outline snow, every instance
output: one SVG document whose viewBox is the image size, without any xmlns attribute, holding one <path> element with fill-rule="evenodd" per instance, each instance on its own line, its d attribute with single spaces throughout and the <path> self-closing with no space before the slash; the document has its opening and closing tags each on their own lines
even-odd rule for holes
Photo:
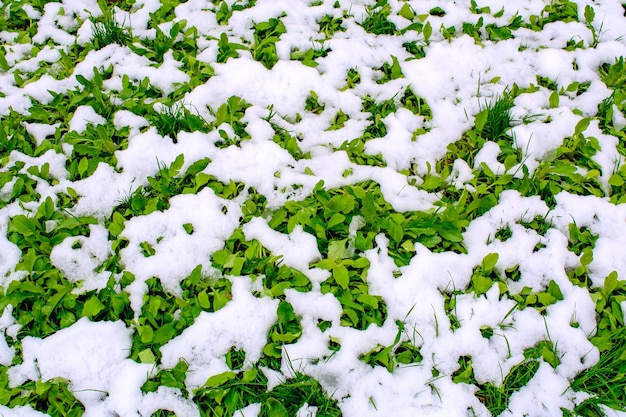
<svg viewBox="0 0 626 417">
<path fill-rule="evenodd" d="M 571 222 L 598 235 L 588 273 L 594 287 L 601 287 L 612 270 L 626 277 L 626 207 L 601 198 L 560 192 L 552 209 L 537 196 L 525 197 L 513 190 L 501 192 L 497 205 L 471 222 L 462 235 L 468 253 L 434 252 L 417 242 L 410 264 L 398 268 L 389 254 L 389 237 L 377 235 L 374 248 L 361 254 L 370 264 L 366 279 L 370 294 L 382 297 L 388 313 L 383 325 L 359 330 L 341 325 L 342 306 L 336 297 L 319 289 L 331 273 L 313 265 L 322 258 L 316 237 L 298 224 L 288 235 L 270 228 L 271 211 L 307 197 L 322 180 L 326 190 L 369 180 L 377 182 L 386 201 L 398 212 L 433 210 L 441 195 L 418 188 L 401 171 L 411 169 L 418 183 L 474 123 L 475 114 L 514 84 L 523 87 L 537 84 L 537 76 L 549 78 L 565 89 L 571 82 L 590 83 L 586 93 L 561 95 L 558 107 L 550 108 L 548 88 L 517 96 L 512 112 L 516 123 L 510 130 L 530 175 L 572 134 L 578 122 L 597 113 L 598 104 L 612 93 L 599 79 L 597 68 L 626 54 L 626 19 L 618 2 L 596 1 L 594 27 L 601 35 L 597 47 L 565 51 L 569 39 L 591 44 L 594 40 L 585 22 L 552 22 L 537 32 L 521 28 L 512 39 L 477 45 L 470 36 L 459 34 L 462 22 L 478 20 L 465 5 L 445 4 L 446 16 L 429 16 L 433 31 L 424 59 L 411 59 L 401 43 L 421 38 L 413 30 L 396 37 L 369 34 L 359 25 L 372 1 L 326 1 L 312 8 L 306 0 L 258 0 L 256 6 L 233 13 L 228 25 L 218 25 L 209 0 L 190 0 L 175 7 L 175 18 L 199 29 L 197 60 L 211 63 L 216 75 L 187 93 L 180 102 L 212 124 L 218 108 L 234 95 L 250 104 L 242 120 L 250 137 L 238 146 L 218 147 L 219 128 L 234 136 L 233 128 L 225 122 L 208 133 L 182 132 L 175 138 L 161 136 L 144 117 L 120 108 L 108 120 L 86 103 L 73 108 L 67 124 L 24 123 L 37 146 L 61 129 L 82 133 L 90 125 L 130 126 L 127 148 L 116 151 L 117 167 L 101 163 L 91 177 L 71 182 L 67 170 L 71 146 L 32 157 L 17 151 L 2 156 L 2 173 L 21 161 L 28 167 L 50 164 L 51 184 L 32 174 L 42 201 L 72 187 L 80 198 L 67 212 L 72 216 L 94 216 L 100 223 L 90 226 L 88 236 L 69 237 L 51 248 L 50 261 L 80 293 L 105 288 L 112 273 L 101 268 L 113 252 L 107 221 L 117 206 L 182 153 L 185 159 L 182 171 L 203 157 L 212 160 L 203 172 L 226 184 L 239 181 L 245 190 L 229 201 L 209 189 L 171 197 L 169 209 L 129 218 L 118 238 L 128 243 L 120 252 L 120 263 L 136 280 L 120 291 L 128 291 L 135 320 L 140 317 L 149 278 L 158 277 L 166 293 L 181 296 L 181 283 L 199 264 L 207 275 L 216 273 L 210 258 L 240 226 L 247 240 L 256 239 L 285 265 L 304 273 L 314 285 L 310 292 L 285 291 L 285 300 L 292 305 L 303 329 L 297 342 L 284 345 L 281 372 L 269 375 L 270 389 L 298 371 L 316 378 L 346 416 L 437 416 L 490 415 L 475 394 L 476 386 L 451 381 L 461 356 L 471 356 L 476 382 L 500 385 L 513 367 L 524 359 L 524 350 L 551 339 L 561 356 L 556 370 L 544 361 L 528 384 L 512 395 L 504 416 L 552 416 L 574 407 L 581 395 L 568 388 L 572 378 L 598 361 L 599 353 L 588 339 L 597 329 L 595 305 L 588 291 L 570 283 L 565 271 L 578 265 L 579 257 L 567 249 Z M 233 297 L 220 311 L 200 313 L 193 324 L 161 347 L 162 359 L 156 364 L 141 364 L 129 358 L 135 330 L 133 323 L 80 320 L 44 338 L 22 337 L 20 351 L 15 349 L 19 326 L 9 305 L 0 318 L 0 365 L 6 368 L 12 388 L 30 381 L 64 378 L 88 416 L 148 416 L 160 409 L 170 409 L 180 416 L 200 416 L 192 397 L 165 386 L 144 394 L 140 387 L 159 370 L 172 368 L 182 359 L 190 366 L 184 383 L 189 391 L 201 387 L 210 377 L 229 370 L 224 357 L 233 346 L 246 352 L 245 370 L 260 360 L 270 327 L 276 322 L 278 300 L 258 293 L 260 278 L 226 275 L 232 286 Z M 191 78 L 171 50 L 159 65 L 125 46 L 111 45 L 88 53 L 67 79 L 58 80 L 47 74 L 19 88 L 10 71 L 34 71 L 41 65 L 55 64 L 71 44 L 86 45 L 93 35 L 87 18 L 101 13 L 95 1 L 66 0 L 47 3 L 42 12 L 28 6 L 24 11 L 39 23 L 32 44 L 45 45 L 35 56 L 9 32 L 0 33 L 10 70 L 0 72 L 0 116 L 14 111 L 27 116 L 32 101 L 50 103 L 51 94 L 84 89 L 75 76 L 93 79 L 95 68 L 113 67 L 112 77 L 104 82 L 104 91 L 120 91 L 124 75 L 134 84 L 145 78 L 166 97 Z M 431 121 L 402 108 L 384 118 L 387 135 L 366 142 L 365 155 L 382 155 L 385 167 L 358 165 L 338 146 L 361 135 L 371 115 L 363 111 L 362 100 L 367 95 L 378 101 L 394 98 L 396 104 L 408 86 L 433 109 Z M 239 57 L 217 64 L 217 40 L 223 31 L 233 43 L 253 42 L 253 24 L 281 16 L 287 30 L 276 45 L 279 61 L 270 71 L 243 49 Z M 5 287 L 29 274 L 19 268 L 21 252 L 7 237 L 10 218 L 35 212 L 40 203 L 13 201 L 0 209 L 0 283 Z M 498 253 L 497 273 L 518 265 L 521 279 L 508 284 L 509 296 L 502 296 L 496 284 L 483 296 L 459 293 L 470 285 L 472 273 L 489 253 Z M 400 365 L 393 373 L 358 358 L 377 347 L 394 345 L 399 323 L 403 323 L 402 341 L 415 343 L 424 359 L 417 365 Z M 354 18 L 344 17 L 345 30 L 325 42 L 331 50 L 315 69 L 289 59 L 291 50 L 315 47 L 319 19 L 327 14 L 339 17 L 348 9 Z M 497 174 L 505 173 L 498 144 L 488 141 L 475 156 L 474 167 L 456 159 L 448 181 L 459 189 L 472 190 L 473 170 L 484 164 Z M 594 119 L 583 135 L 596 137 L 602 149 L 592 159 L 603 169 L 598 181 L 608 190 L 608 179 L 623 160 L 616 137 L 604 134 Z M 150 14 L 161 6 L 157 0 L 136 1 L 130 12 L 113 8 L 116 18 L 140 37 L 155 38 L 155 29 L 149 29 Z M 485 22 L 506 25 L 517 12 L 525 19 L 540 12 L 548 2 L 488 0 L 480 4 L 505 13 L 497 18 L 485 13 Z M 553 280 L 564 296 L 542 314 L 531 307 L 520 309 L 510 297 L 527 287 L 536 292 L 545 291 Z M 273 140 L 272 122 L 286 129 L 312 157 L 297 160 Z M 243 205 L 253 188 L 267 200 L 264 211 L 243 224 Z M 404 76 L 381 85 L 377 69 L 397 56 Z M 388 1 L 394 13 L 407 3 L 420 15 L 441 4 L 436 1 Z M 45 416 L 29 406 L 10 408 L 0 405 L 0 415 Z M 552 226 L 544 236 L 519 223 L 542 217 Z M 325 108 L 319 115 L 306 111 L 303 104 L 313 90 Z M 349 68 L 358 69 L 362 83 L 342 91 Z M 339 109 L 350 117 L 342 130 L 327 130 Z M 453 296 L 459 328 L 453 331 L 445 302 Z M 439 26 L 457 25 L 457 36 L 447 42 L 439 31 Z M 262 406 L 253 403 L 234 415 L 258 416 Z M 614 105 L 614 128 L 624 130 L 626 119 Z M 508 225 L 512 236 L 504 242 L 495 238 L 496 232 Z M 0 189 L 0 198 L 7 203 L 12 191 L 13 182 Z M 364 220 L 355 216 L 350 230 L 352 240 Z M 304 405 L 298 415 L 316 415 L 317 407 Z M 485 326 L 494 329 L 494 336 L 485 339 L 480 332 Z M 399 28 L 408 25 L 406 18 L 391 16 Z M 156 252 L 147 257 L 141 249 L 147 242 Z M 336 353 L 327 347 L 330 339 L 342 345 Z M 425 126 L 431 129 L 414 138 L 412 133 Z M 331 322 L 323 332 L 317 325 L 320 321 Z M 577 1 L 581 14 L 588 1 Z M 193 224 L 191 235 L 182 225 Z M 521 164 L 512 169 L 520 177 Z"/>
<path fill-rule="evenodd" d="M 74 115 L 72 119 L 69 124 L 69 129 L 75 131 L 78 133 L 83 133 L 86 129 L 88 124 L 98 125 L 106 123 L 106 119 L 95 112 L 95 110 L 90 106 L 79 106 L 75 111 Z"/>
<path fill-rule="evenodd" d="M 193 371 L 189 373 L 185 383 L 191 387 L 196 388 L 202 386 L 209 377 L 229 370 L 223 357 L 232 346 L 245 351 L 247 367 L 259 360 L 266 342 L 265 335 L 275 320 L 275 312 L 278 302 L 268 298 L 259 298 L 253 297 L 250 291 L 251 286 L 249 278 L 240 277 L 233 280 L 233 299 L 222 309 L 212 314 L 204 313 L 188 328 L 179 336 L 167 343 L 161 350 L 163 354 L 162 364 L 167 368 L 174 367 L 179 360 L 185 360 Z"/>
</svg>

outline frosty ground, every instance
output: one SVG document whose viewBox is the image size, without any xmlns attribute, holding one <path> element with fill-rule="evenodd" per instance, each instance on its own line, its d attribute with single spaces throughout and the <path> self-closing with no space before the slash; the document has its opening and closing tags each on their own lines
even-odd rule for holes
<svg viewBox="0 0 626 417">
<path fill-rule="evenodd" d="M 118 1 L 2 2 L 5 19 L 0 25 L 0 284 L 0 414 L 6 416 L 222 416 L 343 416 L 590 415 L 599 410 L 613 416 L 626 406 L 624 324 L 626 249 L 626 65 L 626 9 L 618 0 L 344 1 L 167 1 Z"/>
</svg>

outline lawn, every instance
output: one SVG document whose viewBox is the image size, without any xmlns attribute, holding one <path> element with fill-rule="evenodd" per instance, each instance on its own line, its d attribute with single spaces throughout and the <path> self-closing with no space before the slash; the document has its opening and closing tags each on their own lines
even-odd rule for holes
<svg viewBox="0 0 626 417">
<path fill-rule="evenodd" d="M 63 0 L 0 0 L 0 367 L 0 416 L 178 417 L 395 416 L 626 416 L 626 25 L 626 5 L 618 0 Z"/>
</svg>

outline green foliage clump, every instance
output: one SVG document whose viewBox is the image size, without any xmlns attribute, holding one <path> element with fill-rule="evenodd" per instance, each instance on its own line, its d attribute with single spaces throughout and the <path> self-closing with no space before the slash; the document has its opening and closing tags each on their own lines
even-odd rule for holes
<svg viewBox="0 0 626 417">
<path fill-rule="evenodd" d="M 320 58 L 326 57 L 331 50 L 322 43 L 320 42 L 319 46 L 315 46 L 312 48 L 302 51 L 297 48 L 292 51 L 290 55 L 290 59 L 300 61 L 305 65 L 314 68 L 316 68 L 319 64 L 316 60 Z"/>
<path fill-rule="evenodd" d="M 336 400 L 331 399 L 320 384 L 313 378 L 300 372 L 295 372 L 293 377 L 287 379 L 270 391 L 267 390 L 268 380 L 260 368 L 254 368 L 237 372 L 229 371 L 210 377 L 202 387 L 194 391 L 194 401 L 199 407 L 202 417 L 214 416 L 232 417 L 239 410 L 251 404 L 261 403 L 260 417 L 268 417 L 296 415 L 297 411 L 306 403 L 310 406 L 317 407 L 317 415 L 321 417 L 338 417 L 342 415 Z"/>
<path fill-rule="evenodd" d="M 324 111 L 325 107 L 325 105 L 319 103 L 317 94 L 313 91 L 310 91 L 310 95 L 306 98 L 305 105 L 305 110 L 311 112 L 315 114 L 320 114 Z"/>
<path fill-rule="evenodd" d="M 217 63 L 223 63 L 227 62 L 231 58 L 238 58 L 239 54 L 238 50 L 247 50 L 248 48 L 241 44 L 230 42 L 226 33 L 221 33 L 218 43 L 218 51 L 216 59 Z"/>
<path fill-rule="evenodd" d="M 375 82 L 379 84 L 383 84 L 389 81 L 405 77 L 402 72 L 398 58 L 392 55 L 392 63 L 385 62 L 378 70 L 382 72 L 383 76 Z"/>
<path fill-rule="evenodd" d="M 601 79 L 612 92 L 609 96 L 604 99 L 598 106 L 598 111 L 595 117 L 599 119 L 600 127 L 605 134 L 609 134 L 619 138 L 617 149 L 621 156 L 626 156 L 626 131 L 624 128 L 618 129 L 613 122 L 614 118 L 615 108 L 623 114 L 626 114 L 626 74 L 626 65 L 623 57 L 619 57 L 613 64 L 606 63 L 600 66 L 599 71 Z M 609 182 L 612 187 L 613 193 L 611 199 L 612 203 L 619 204 L 625 202 L 624 194 L 625 195 L 624 185 L 626 178 L 626 172 L 622 166 L 617 166 Z"/>
<path fill-rule="evenodd" d="M 379 345 L 370 351 L 360 356 L 359 359 L 367 363 L 372 366 L 381 366 L 385 368 L 391 373 L 399 366 L 414 366 L 422 361 L 423 358 L 417 346 L 415 345 L 416 341 L 411 337 L 406 335 L 404 323 L 398 320 L 396 322 L 398 331 L 392 345 L 386 346 Z"/>
<path fill-rule="evenodd" d="M 128 318 L 130 313 L 128 294 L 114 291 L 117 283 L 111 278 L 104 289 L 86 292 L 79 295 L 74 292 L 75 285 L 68 281 L 57 268 L 52 265 L 50 254 L 53 247 L 70 237 L 89 236 L 89 225 L 98 224 L 94 217 L 71 217 L 56 211 L 52 200 L 49 196 L 32 217 L 21 215 L 13 216 L 9 222 L 7 238 L 22 251 L 22 257 L 15 270 L 25 274 L 24 279 L 12 281 L 6 289 L 1 290 L 0 310 L 11 304 L 16 314 L 17 322 L 21 325 L 20 336 L 45 337 L 76 322 L 81 317 L 104 320 L 116 320 Z M 127 284 L 126 279 L 122 278 L 120 284 Z M 55 222 L 53 229 L 46 226 Z"/>
<path fill-rule="evenodd" d="M 363 136 L 350 140 L 345 140 L 337 150 L 345 151 L 352 163 L 359 165 L 366 165 L 380 167 L 385 167 L 386 163 L 381 154 L 372 155 L 365 153 L 365 147 L 366 141 L 364 136 Z M 350 169 L 343 175 L 345 176 L 350 173 Z M 381 120 L 379 124 L 386 128 Z"/>
<path fill-rule="evenodd" d="M 235 136 L 231 138 L 223 129 L 217 129 L 221 139 L 216 142 L 216 146 L 220 148 L 225 148 L 232 145 L 239 146 L 243 140 L 247 140 L 251 137 L 245 129 L 247 124 L 241 121 L 245 115 L 245 111 L 251 106 L 246 101 L 236 96 L 230 96 L 226 103 L 221 104 L 215 112 L 215 120 L 213 124 L 215 127 L 219 128 L 221 124 L 225 123 L 229 124 L 232 128 Z"/>
<path fill-rule="evenodd" d="M 269 107 L 270 113 L 265 119 L 270 125 L 274 131 L 273 142 L 277 144 L 288 152 L 295 160 L 306 159 L 310 159 L 311 155 L 310 152 L 303 152 L 300 146 L 300 142 L 302 139 L 302 134 L 293 135 L 288 130 L 272 120 L 276 115 L 272 106 Z M 324 105 L 318 102 L 316 92 L 310 91 L 311 95 L 306 99 L 305 110 L 318 114 L 324 110 Z"/>
<path fill-rule="evenodd" d="M 48 180 L 49 176 L 49 164 L 44 164 L 39 168 L 35 166 L 24 169 L 25 163 L 21 161 L 16 161 L 12 166 L 8 167 L 6 171 L 0 173 L 0 189 L 12 181 L 14 181 L 7 199 L 0 198 L 0 208 L 17 201 L 24 203 L 40 200 L 40 195 L 36 190 L 38 181 L 33 176 Z"/>
<path fill-rule="evenodd" d="M 144 295 L 142 311 L 137 322 L 132 322 L 137 331 L 133 336 L 133 343 L 130 355 L 132 359 L 144 363 L 154 363 L 161 358 L 160 347 L 175 337 L 192 324 L 202 311 L 213 312 L 222 308 L 232 299 L 231 282 L 226 279 L 216 279 L 204 276 L 200 264 L 192 272 L 190 276 L 181 282 L 182 297 L 177 297 L 164 291 L 158 278 L 152 278 L 146 281 L 148 292 Z"/>
<path fill-rule="evenodd" d="M 329 131 L 342 129 L 347 121 L 351 118 L 340 109 L 338 111 L 331 121 L 331 125 L 326 129 Z"/>
<path fill-rule="evenodd" d="M 83 415 L 85 411 L 83 404 L 76 399 L 72 392 L 68 381 L 60 377 L 44 381 L 39 380 L 35 381 L 29 381 L 16 387 L 9 387 L 9 378 L 5 366 L 0 366 L 0 403 L 10 408 L 22 406 L 29 406 L 38 411 L 54 417 L 79 417 Z"/>
<path fill-rule="evenodd" d="M 519 363 L 512 367 L 510 371 L 504 379 L 502 384 L 498 386 L 489 382 L 484 384 L 478 383 L 474 375 L 471 357 L 463 356 L 459 358 L 459 369 L 451 375 L 453 383 L 461 384 L 469 384 L 477 386 L 476 396 L 493 416 L 497 416 L 503 413 L 507 408 L 512 395 L 526 385 L 535 375 L 539 368 L 542 360 L 555 368 L 560 362 L 555 347 L 552 342 L 548 340 L 543 340 L 534 346 L 524 350 L 524 359 Z"/>
<path fill-rule="evenodd" d="M 177 195 L 184 194 L 196 194 L 205 187 L 211 188 L 219 198 L 231 200 L 240 195 L 245 190 L 243 184 L 232 181 L 228 184 L 224 184 L 211 175 L 203 172 L 210 162 L 209 158 L 200 159 L 189 166 L 183 175 L 181 171 L 184 162 L 184 155 L 180 154 L 169 167 L 163 163 L 156 161 L 159 165 L 159 172 L 153 177 L 148 177 L 148 186 L 144 187 L 140 186 L 120 200 L 108 223 L 109 232 L 113 237 L 117 237 L 123 229 L 123 223 L 131 217 L 139 215 L 146 215 L 156 211 L 166 211 L 170 206 L 169 199 Z M 245 220 L 263 210 L 265 203 L 265 198 L 257 193 L 253 188 L 249 188 L 246 192 L 249 197 L 243 204 L 242 208 Z"/>
<path fill-rule="evenodd" d="M 356 68 L 351 68 L 347 70 L 346 81 L 346 86 L 341 89 L 341 91 L 345 91 L 345 90 L 353 88 L 361 82 L 361 78 L 359 73 Z"/>
<path fill-rule="evenodd" d="M 205 133 L 210 130 L 208 124 L 201 116 L 193 114 L 181 101 L 170 106 L 163 106 L 161 111 L 151 113 L 147 116 L 152 125 L 156 128 L 158 133 L 163 136 L 169 136 L 175 144 L 177 141 L 177 134 L 181 131 L 185 131 L 189 132 L 198 131 Z"/>
<path fill-rule="evenodd" d="M 268 331 L 267 343 L 263 350 L 263 356 L 258 364 L 274 370 L 279 371 L 281 366 L 282 358 L 282 346 L 286 344 L 296 343 L 302 334 L 302 327 L 298 318 L 291 304 L 282 300 L 277 307 L 277 320 Z"/>
<path fill-rule="evenodd" d="M 224 248 L 214 253 L 212 257 L 212 265 L 226 274 L 239 276 L 240 275 L 249 276 L 253 279 L 262 279 L 265 295 L 282 298 L 286 289 L 292 288 L 302 292 L 310 291 L 311 284 L 308 278 L 302 273 L 281 263 L 281 256 L 273 255 L 256 240 L 247 241 L 241 229 L 237 229 L 226 241 Z"/>
<path fill-rule="evenodd" d="M 5 155 L 9 155 L 13 150 L 17 150 L 29 156 L 38 156 L 42 154 L 47 150 L 42 146 L 37 146 L 35 140 L 27 131 L 23 123 L 24 117 L 11 109 L 8 114 L 4 116 L 0 125 L 0 154 Z M 49 142 L 47 140 L 43 142 Z"/>
<path fill-rule="evenodd" d="M 373 98 L 366 96 L 363 100 L 362 111 L 370 114 L 367 119 L 370 123 L 366 128 L 363 134 L 363 140 L 366 141 L 371 138 L 384 137 L 387 133 L 387 129 L 383 119 L 397 110 L 397 108 L 393 98 L 378 103 Z"/>
<path fill-rule="evenodd" d="M 252 55 L 254 59 L 262 63 L 267 69 L 271 69 L 278 61 L 275 43 L 279 41 L 281 35 L 287 32 L 283 23 L 277 18 L 272 18 L 265 22 L 258 23 L 254 25 L 254 43 L 251 49 Z"/>
<path fill-rule="evenodd" d="M 141 388 L 142 393 L 154 392 L 161 386 L 179 389 L 184 396 L 187 396 L 188 394 L 185 384 L 185 380 L 189 365 L 184 360 L 180 360 L 174 368 L 170 369 L 161 369 L 156 375 L 145 382 Z"/>
<path fill-rule="evenodd" d="M 315 266 L 330 271 L 332 276 L 321 284 L 321 290 L 323 294 L 330 293 L 334 295 L 342 305 L 343 309 L 341 316 L 341 325 L 355 328 L 363 331 L 372 324 L 382 326 L 387 316 L 387 310 L 386 305 L 382 297 L 369 294 L 367 282 L 367 272 L 369 268 L 369 261 L 363 257 L 356 259 L 342 259 L 347 255 L 340 253 L 335 254 L 334 250 L 341 252 L 346 250 L 341 242 L 337 242 L 338 249 L 333 246 L 331 256 L 316 263 Z"/>
<path fill-rule="evenodd" d="M 132 38 L 130 29 L 124 26 L 124 22 L 119 22 L 116 18 L 105 15 L 102 21 L 94 23 L 92 25 L 93 42 L 96 49 L 100 49 L 108 45 L 112 44 L 127 45 Z"/>
<path fill-rule="evenodd" d="M 117 159 L 115 155 L 115 151 L 127 149 L 129 128 L 125 127 L 119 130 L 115 129 L 114 125 L 108 124 L 98 125 L 88 124 L 84 132 L 80 133 L 73 131 L 68 132 L 63 138 L 63 142 L 71 144 L 73 153 L 72 158 L 67 161 L 66 166 L 72 180 L 76 180 L 83 179 L 93 174 L 101 162 L 107 163 L 116 169 L 117 165 Z"/>
<path fill-rule="evenodd" d="M 371 181 L 327 191 L 318 185 L 311 196 L 300 202 L 290 201 L 282 208 L 275 211 L 269 223 L 270 226 L 282 232 L 290 233 L 296 225 L 300 225 L 308 232 L 317 237 L 318 247 L 323 256 L 328 256 L 332 247 L 337 251 L 343 244 L 342 257 L 351 258 L 350 251 L 361 252 L 374 248 L 374 237 L 383 231 L 390 239 L 389 254 L 400 265 L 407 265 L 413 255 L 414 247 L 412 242 L 419 242 L 436 252 L 448 250 L 466 252 L 462 242 L 461 230 L 466 226 L 465 222 L 454 219 L 455 215 L 449 212 L 419 212 L 397 213 L 384 198 L 377 183 Z M 354 231 L 350 231 L 352 222 L 361 226 Z"/>
<path fill-rule="evenodd" d="M 336 32 L 340 31 L 345 32 L 346 28 L 342 26 L 343 20 L 342 18 L 336 18 L 331 15 L 327 14 L 322 17 L 318 22 L 319 28 L 318 32 L 324 35 L 326 39 L 331 38 Z"/>
<path fill-rule="evenodd" d="M 221 25 L 227 25 L 229 20 L 232 16 L 234 12 L 238 12 L 254 6 L 257 0 L 249 0 L 245 3 L 241 0 L 237 0 L 229 6 L 229 2 L 225 0 L 217 0 L 213 2 L 215 7 L 214 11 L 216 16 L 216 21 Z"/>
<path fill-rule="evenodd" d="M 592 367 L 578 374 L 570 384 L 570 388 L 574 391 L 584 391 L 592 396 L 574 408 L 575 415 L 592 417 L 606 415 L 600 406 L 606 406 L 616 410 L 626 410 L 626 384 L 624 376 L 626 372 L 626 332 L 623 325 L 611 331 L 606 335 L 607 339 L 613 341 L 608 349 L 602 351 L 598 362 Z"/>
<path fill-rule="evenodd" d="M 397 29 L 394 23 L 387 19 L 391 12 L 391 7 L 387 2 L 387 0 L 378 0 L 375 5 L 367 7 L 367 16 L 360 24 L 366 32 L 378 35 L 393 35 L 397 34 Z"/>
<path fill-rule="evenodd" d="M 532 15 L 528 18 L 530 23 L 525 24 L 525 26 L 535 31 L 541 31 L 546 24 L 558 21 L 567 22 L 578 22 L 578 6 L 576 3 L 569 0 L 553 0 L 543 8 L 539 16 L 537 15 Z"/>
<path fill-rule="evenodd" d="M 410 87 L 407 87 L 404 94 L 400 100 L 400 102 L 404 107 L 408 109 L 413 113 L 417 115 L 423 116 L 426 120 L 430 120 L 433 116 L 432 111 L 425 99 L 416 95 Z"/>
</svg>

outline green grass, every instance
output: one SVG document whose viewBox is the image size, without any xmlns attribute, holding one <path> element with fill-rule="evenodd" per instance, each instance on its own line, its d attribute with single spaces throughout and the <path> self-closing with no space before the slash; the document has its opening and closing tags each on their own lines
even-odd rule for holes
<svg viewBox="0 0 626 417">
<path fill-rule="evenodd" d="M 367 16 L 360 24 L 366 32 L 378 35 L 395 35 L 397 31 L 396 25 L 387 19 L 391 12 L 391 8 L 386 0 L 380 0 L 374 5 L 367 8 Z"/>
<path fill-rule="evenodd" d="M 93 41 L 97 50 L 111 44 L 118 44 L 123 46 L 128 44 L 132 38 L 132 35 L 130 29 L 124 26 L 125 22 L 120 22 L 115 18 L 108 15 L 102 21 L 93 23 L 92 24 Z"/>
<path fill-rule="evenodd" d="M 507 132 L 511 125 L 512 121 L 511 110 L 513 106 L 513 98 L 506 90 L 501 96 L 497 96 L 491 100 L 481 105 L 479 114 L 476 117 L 476 125 L 478 130 L 481 130 L 486 139 L 494 141 L 507 137 Z"/>
<path fill-rule="evenodd" d="M 575 391 L 582 391 L 588 393 L 592 396 L 577 406 L 574 411 L 578 415 L 588 417 L 603 416 L 604 412 L 600 409 L 601 405 L 618 410 L 626 410 L 626 399 L 624 394 L 626 390 L 626 331 L 623 326 L 612 331 L 608 338 L 614 341 L 611 347 L 600 355 L 600 360 L 592 367 L 576 376 L 570 386 Z"/>
<path fill-rule="evenodd" d="M 160 135 L 170 137 L 176 144 L 178 133 L 182 131 L 192 132 L 195 131 L 208 132 L 209 128 L 208 124 L 201 116 L 194 114 L 188 109 L 186 104 L 181 101 L 169 106 L 166 105 L 162 106 L 160 111 L 155 111 L 148 115 L 150 121 Z"/>
<path fill-rule="evenodd" d="M 230 371 L 210 377 L 205 385 L 194 392 L 194 396 L 201 411 L 201 416 L 233 416 L 236 411 L 248 405 L 257 403 L 261 404 L 260 416 L 266 417 L 287 416 L 294 415 L 305 403 L 318 409 L 317 415 L 321 417 L 337 417 L 342 415 L 336 400 L 332 400 L 315 379 L 299 372 L 294 372 L 293 377 L 286 379 L 272 390 L 267 391 L 267 378 L 259 368 L 253 368 L 248 370 L 235 372 Z"/>
</svg>

